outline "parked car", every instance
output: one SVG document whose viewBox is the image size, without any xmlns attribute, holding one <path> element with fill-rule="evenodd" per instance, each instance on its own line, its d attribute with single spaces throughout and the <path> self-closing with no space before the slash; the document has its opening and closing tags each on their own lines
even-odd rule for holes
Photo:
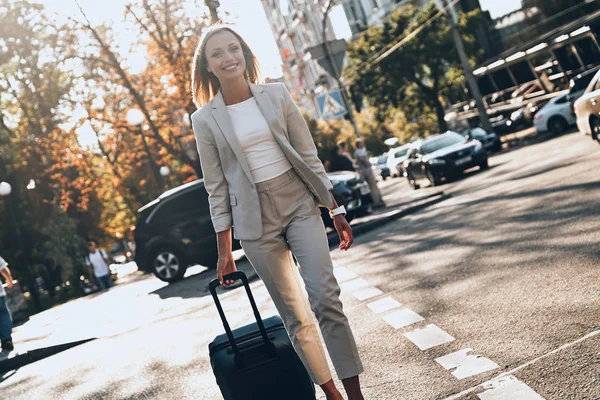
<svg viewBox="0 0 600 400">
<path fill-rule="evenodd" d="M 371 158 L 370 160 L 374 167 L 376 166 L 379 171 L 381 178 L 384 180 L 391 176 L 389 167 L 387 165 L 387 161 L 388 157 L 387 154 L 385 154 L 380 156 Z"/>
<path fill-rule="evenodd" d="M 165 192 L 155 200 L 149 203 L 138 210 L 138 218 L 135 231 L 135 261 L 140 269 L 153 273 L 160 279 L 167 282 L 172 282 L 182 279 L 189 265 L 196 263 L 212 268 L 216 267 L 217 259 L 216 235 L 211 220 L 207 193 L 205 189 L 203 180 L 197 180 Z M 239 249 L 239 242 L 234 240 L 234 248 Z"/>
<path fill-rule="evenodd" d="M 569 85 L 568 101 L 574 114 L 574 109 L 573 107 L 576 100 L 583 95 L 587 87 L 596 74 L 600 68 L 600 66 L 597 66 L 575 76 L 570 80 Z"/>
<path fill-rule="evenodd" d="M 478 166 L 482 169 L 488 168 L 488 156 L 481 142 L 473 139 L 468 139 L 455 132 L 449 131 L 443 134 L 436 135 L 414 143 L 408 153 L 407 158 L 404 162 L 405 175 L 413 189 L 420 189 L 419 181 L 424 179 L 429 181 L 434 186 L 473 167 Z"/>
<path fill-rule="evenodd" d="M 397 166 L 402 164 L 406 158 L 406 156 L 410 146 L 408 145 L 405 145 L 392 149 L 388 151 L 387 165 L 390 171 L 391 177 L 397 177 L 402 175 L 397 168 Z"/>
<path fill-rule="evenodd" d="M 496 134 L 492 132 L 490 133 L 486 132 L 483 128 L 479 127 L 475 127 L 473 128 L 469 128 L 464 131 L 458 132 L 463 136 L 468 139 L 473 139 L 477 140 L 482 143 L 486 151 L 492 152 L 496 152 L 502 150 L 502 143 Z"/>
<path fill-rule="evenodd" d="M 543 132 L 548 131 L 554 134 L 559 134 L 565 131 L 568 126 L 573 126 L 576 122 L 576 118 L 572 112 L 571 107 L 568 101 L 568 94 L 564 94 L 553 98 L 537 112 L 534 118 L 534 126 L 538 132 Z"/>
<path fill-rule="evenodd" d="M 123 239 L 113 242 L 108 252 L 109 255 L 112 262 L 119 264 L 123 264 L 128 262 L 132 260 L 133 253 L 128 243 Z"/>
<path fill-rule="evenodd" d="M 591 137 L 600 143 L 600 75 L 600 71 L 597 71 L 593 78 L 588 85 L 584 93 L 579 99 L 575 101 L 574 108 L 576 116 L 576 121 L 579 131 L 585 134 L 593 136 Z"/>
<path fill-rule="evenodd" d="M 333 194 L 338 204 L 345 206 L 347 212 L 346 219 L 349 222 L 358 215 L 364 213 L 368 210 L 368 206 L 372 203 L 371 192 L 368 184 L 356 171 L 340 171 L 327 173 L 329 179 L 333 185 Z M 322 217 L 326 226 L 333 228 L 333 222 L 330 217 L 327 209 L 321 208 Z"/>
</svg>

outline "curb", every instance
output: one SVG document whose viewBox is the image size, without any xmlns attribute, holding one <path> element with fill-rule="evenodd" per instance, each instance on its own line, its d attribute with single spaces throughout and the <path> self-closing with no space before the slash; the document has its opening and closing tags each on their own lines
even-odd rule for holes
<svg viewBox="0 0 600 400">
<path fill-rule="evenodd" d="M 371 231 L 391 222 L 406 216 L 417 212 L 451 197 L 452 196 L 443 192 L 439 192 L 428 196 L 424 196 L 423 199 L 430 199 L 428 200 L 409 207 L 402 208 L 384 217 L 374 219 L 374 220 L 358 224 L 354 226 L 351 225 L 354 237 L 356 237 Z M 333 231 L 328 233 L 329 246 L 332 247 L 338 246 L 340 241 L 337 232 Z"/>
<path fill-rule="evenodd" d="M 10 371 L 15 370 L 24 366 L 49 357 L 77 346 L 96 339 L 95 337 L 72 342 L 71 342 L 30 350 L 24 353 L 18 353 L 13 356 L 8 355 L 10 357 L 0 359 L 0 375 Z"/>
</svg>

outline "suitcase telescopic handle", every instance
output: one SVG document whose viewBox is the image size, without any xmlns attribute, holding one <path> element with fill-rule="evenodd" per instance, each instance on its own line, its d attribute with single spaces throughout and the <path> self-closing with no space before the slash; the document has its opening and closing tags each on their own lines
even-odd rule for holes
<svg viewBox="0 0 600 400">
<path fill-rule="evenodd" d="M 243 271 L 237 271 L 230 274 L 223 276 L 223 280 L 242 280 L 256 320 L 262 337 L 266 345 L 270 345 L 270 342 L 263 322 L 251 291 L 247 277 Z M 216 292 L 216 288 L 221 285 L 220 281 L 217 279 L 213 279 L 209 284 L 209 290 L 214 300 L 228 338 L 235 355 L 239 355 L 240 353 L 231 329 L 224 313 L 220 300 L 219 300 Z"/>
</svg>

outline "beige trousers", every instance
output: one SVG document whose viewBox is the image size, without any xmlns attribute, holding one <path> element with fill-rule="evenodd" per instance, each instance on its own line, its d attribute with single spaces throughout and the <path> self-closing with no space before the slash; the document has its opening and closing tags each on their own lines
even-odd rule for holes
<svg viewBox="0 0 600 400">
<path fill-rule="evenodd" d="M 376 179 L 372 170 L 368 169 L 369 170 L 360 170 L 360 174 L 363 179 L 367 182 L 371 191 L 371 196 L 374 204 L 376 205 L 381 204 L 382 200 L 382 195 L 378 187 Z"/>
<path fill-rule="evenodd" d="M 246 255 L 263 281 L 283 321 L 295 349 L 316 384 L 321 385 L 330 380 L 331 375 L 312 311 L 315 315 L 338 377 L 344 379 L 361 374 L 363 368 L 352 332 L 339 299 L 340 289 L 334 274 L 324 225 L 314 198 L 300 178 L 291 170 L 271 180 L 257 184 L 262 215 L 263 235 L 259 240 L 241 241 Z M 299 268 L 295 265 L 292 253 L 298 261 Z M 305 292 L 302 287 L 300 276 L 304 280 Z"/>
</svg>

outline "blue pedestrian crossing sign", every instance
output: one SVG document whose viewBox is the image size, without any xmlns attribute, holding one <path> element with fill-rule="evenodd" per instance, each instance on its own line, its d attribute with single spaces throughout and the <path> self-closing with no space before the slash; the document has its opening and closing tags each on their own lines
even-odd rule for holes
<svg viewBox="0 0 600 400">
<path fill-rule="evenodd" d="M 346 109 L 339 89 L 336 89 L 326 93 L 318 96 L 316 99 L 321 117 L 324 120 L 328 120 L 335 119 L 343 117 L 346 113 Z"/>
</svg>

